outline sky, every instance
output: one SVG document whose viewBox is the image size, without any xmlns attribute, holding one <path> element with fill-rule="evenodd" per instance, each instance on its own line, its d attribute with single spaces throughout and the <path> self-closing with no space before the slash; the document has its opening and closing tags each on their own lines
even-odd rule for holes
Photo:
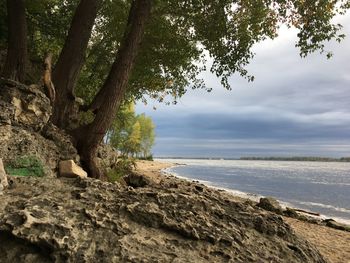
<svg viewBox="0 0 350 263">
<path fill-rule="evenodd" d="M 255 81 L 249 83 L 241 77 L 233 76 L 230 80 L 232 91 L 224 90 L 218 78 L 208 72 L 201 74 L 208 88 L 214 88 L 211 93 L 201 90 L 189 90 L 177 105 L 166 106 L 152 101 L 147 106 L 137 102 L 136 111 L 151 116 L 156 126 L 156 143 L 153 149 L 154 157 L 201 157 L 238 158 L 242 156 L 324 156 L 335 157 L 350 156 L 350 13 L 336 20 L 344 26 L 343 31 L 348 37 L 340 43 L 334 42 L 327 44 L 327 50 L 331 50 L 335 56 L 328 61 L 325 56 L 315 53 L 303 59 L 299 57 L 299 51 L 296 47 L 296 30 L 282 28 L 279 37 L 274 40 L 267 40 L 254 46 L 255 57 L 247 68 L 249 72 L 255 76 Z M 152 110 L 154 105 L 158 110 Z"/>
</svg>

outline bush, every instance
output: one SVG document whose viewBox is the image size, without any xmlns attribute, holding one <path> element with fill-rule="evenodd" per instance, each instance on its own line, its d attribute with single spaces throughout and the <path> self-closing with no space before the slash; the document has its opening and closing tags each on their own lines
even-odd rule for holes
<svg viewBox="0 0 350 263">
<path fill-rule="evenodd" d="M 5 168 L 7 174 L 11 175 L 20 176 L 28 176 L 41 177 L 45 175 L 45 171 L 44 167 L 42 163 L 37 157 L 33 156 L 22 156 L 24 157 L 19 157 L 12 161 L 7 164 Z"/>
<path fill-rule="evenodd" d="M 107 174 L 108 181 L 113 182 L 119 181 L 123 178 L 122 177 L 132 172 L 136 165 L 135 161 L 133 158 L 129 158 L 123 157 L 119 159 L 118 159 L 114 166 Z"/>
<path fill-rule="evenodd" d="M 139 160 L 142 160 L 153 161 L 153 155 L 151 154 L 152 155 L 147 155 L 149 156 L 139 158 Z"/>
</svg>

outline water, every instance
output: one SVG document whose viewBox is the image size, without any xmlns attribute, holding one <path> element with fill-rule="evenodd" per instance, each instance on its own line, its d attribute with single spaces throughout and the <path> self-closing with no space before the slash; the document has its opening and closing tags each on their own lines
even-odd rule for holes
<svg viewBox="0 0 350 263">
<path fill-rule="evenodd" d="M 167 159 L 162 161 L 185 164 L 184 166 L 178 166 L 168 169 L 168 172 L 190 179 L 201 181 L 209 185 L 230 190 L 236 193 L 244 193 L 249 197 L 271 196 L 290 206 L 320 213 L 327 217 L 335 218 L 346 223 L 350 223 L 350 163 L 322 162 L 300 162 L 278 161 L 254 161 L 232 160 L 203 160 Z"/>
</svg>

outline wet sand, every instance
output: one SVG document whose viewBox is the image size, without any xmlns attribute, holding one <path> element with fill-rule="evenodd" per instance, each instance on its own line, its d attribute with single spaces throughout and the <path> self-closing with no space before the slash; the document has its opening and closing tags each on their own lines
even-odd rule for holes
<svg viewBox="0 0 350 263">
<path fill-rule="evenodd" d="M 296 219 L 284 217 L 284 219 L 294 230 L 298 235 L 304 238 L 314 245 L 327 260 L 332 263 L 350 263 L 350 232 L 338 230 L 331 228 L 301 221 Z M 160 182 L 164 176 L 161 170 L 167 168 L 174 166 L 175 165 L 171 163 L 151 161 L 137 161 L 137 171 L 142 174 L 150 178 L 155 182 Z M 241 200 L 241 197 L 236 198 Z"/>
</svg>

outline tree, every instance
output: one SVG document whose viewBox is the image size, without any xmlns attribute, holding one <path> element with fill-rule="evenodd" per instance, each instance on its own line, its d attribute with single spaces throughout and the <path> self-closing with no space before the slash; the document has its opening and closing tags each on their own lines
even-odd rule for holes
<svg viewBox="0 0 350 263">
<path fill-rule="evenodd" d="M 155 131 L 154 133 L 155 126 L 151 118 L 146 116 L 144 113 L 136 116 L 134 109 L 134 103 L 128 103 L 127 105 L 123 104 L 119 110 L 115 119 L 111 127 L 107 133 L 107 142 L 116 149 L 123 155 L 126 156 L 130 154 L 134 156 L 146 158 L 151 156 L 151 149 L 154 143 L 155 139 Z"/>
<path fill-rule="evenodd" d="M 6 1 L 4 0 L 0 0 L 0 46 L 1 50 L 5 49 L 7 48 L 8 34 L 8 30 L 7 15 L 7 8 Z M 0 65 L 0 67 L 2 66 L 4 65 Z"/>
<path fill-rule="evenodd" d="M 129 136 L 125 142 L 122 149 L 122 152 L 126 153 L 126 155 L 130 155 L 134 156 L 138 154 L 140 152 L 141 140 L 141 126 L 139 122 L 137 120 L 133 125 Z"/>
<path fill-rule="evenodd" d="M 154 144 L 155 138 L 155 131 L 154 133 L 155 126 L 151 118 L 146 116 L 145 114 L 142 114 L 137 116 L 137 121 L 139 122 L 140 126 L 140 151 L 142 158 L 146 158 L 151 156 L 151 149 Z"/>
<path fill-rule="evenodd" d="M 57 94 L 54 107 L 52 122 L 61 128 L 66 128 L 69 123 L 69 115 L 74 114 L 73 109 L 75 100 L 75 96 L 73 92 L 76 83 L 81 69 L 83 65 L 86 51 L 101 0 L 81 0 L 74 15 L 68 35 L 63 48 L 53 71 L 53 81 L 55 85 Z"/>
<path fill-rule="evenodd" d="M 23 82 L 25 81 L 26 73 L 26 67 L 28 62 L 27 39 L 27 24 L 25 12 L 25 7 L 24 0 L 7 0 L 8 34 L 8 45 L 6 61 L 3 70 L 2 75 L 3 77 L 18 81 Z"/>
<path fill-rule="evenodd" d="M 107 142 L 116 149 L 120 151 L 124 155 L 128 154 L 123 150 L 126 149 L 125 145 L 132 131 L 132 128 L 136 120 L 135 112 L 134 107 L 134 103 L 129 103 L 127 104 L 123 103 L 120 108 L 117 112 L 116 116 L 112 124 L 107 133 Z"/>
<path fill-rule="evenodd" d="M 129 79 L 143 35 L 146 23 L 150 16 L 152 0 L 134 0 L 131 6 L 127 25 L 122 43 L 108 76 L 103 86 L 96 96 L 89 109 L 96 112 L 93 122 L 85 126 L 79 128 L 73 133 L 77 143 L 77 148 L 81 155 L 83 164 L 87 169 L 90 176 L 99 178 L 103 175 L 96 163 L 96 152 L 98 144 L 101 142 L 107 130 L 112 123 L 116 112 L 120 106 L 124 97 Z"/>
<path fill-rule="evenodd" d="M 126 93 L 126 97 L 131 100 L 145 99 L 146 95 L 157 98 L 161 101 L 170 102 L 172 95 L 174 99 L 183 95 L 185 91 L 185 87 L 203 87 L 202 82 L 196 78 L 202 67 L 200 64 L 202 52 L 197 46 L 190 31 L 185 29 L 179 29 L 180 22 L 169 20 L 167 6 L 161 2 L 157 1 L 153 8 L 152 15 L 145 30 L 144 38 L 140 47 L 133 71 L 130 77 Z M 113 58 L 111 54 L 116 53 L 120 45 L 127 19 L 125 12 L 129 7 L 128 1 L 111 1 L 103 4 L 99 15 L 98 22 L 95 26 L 93 35 L 88 50 L 86 63 L 79 80 L 76 90 L 76 94 L 86 100 L 90 104 L 101 87 L 113 62 Z"/>
</svg>

